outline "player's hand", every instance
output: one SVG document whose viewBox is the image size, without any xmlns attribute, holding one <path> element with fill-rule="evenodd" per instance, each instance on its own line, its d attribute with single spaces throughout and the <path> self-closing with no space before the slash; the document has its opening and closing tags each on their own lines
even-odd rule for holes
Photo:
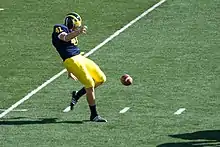
<svg viewBox="0 0 220 147">
<path fill-rule="evenodd" d="M 75 81 L 79 80 L 72 74 L 73 73 L 68 72 L 68 80 L 70 78 L 74 80 Z"/>
<path fill-rule="evenodd" d="M 87 28 L 87 26 L 83 26 L 81 27 L 80 28 L 80 33 L 86 34 L 88 26 Z"/>
</svg>

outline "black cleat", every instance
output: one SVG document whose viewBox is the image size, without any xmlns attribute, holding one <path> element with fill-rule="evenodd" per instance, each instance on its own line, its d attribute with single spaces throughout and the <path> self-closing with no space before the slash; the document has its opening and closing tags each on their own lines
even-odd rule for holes
<svg viewBox="0 0 220 147">
<path fill-rule="evenodd" d="M 72 97 L 70 105 L 70 110 L 74 110 L 73 109 L 77 102 L 76 97 L 77 91 L 73 91 L 72 93 Z"/>
<path fill-rule="evenodd" d="M 107 122 L 107 120 L 98 115 L 99 116 L 94 117 L 90 117 L 90 121 L 97 122 Z"/>
</svg>

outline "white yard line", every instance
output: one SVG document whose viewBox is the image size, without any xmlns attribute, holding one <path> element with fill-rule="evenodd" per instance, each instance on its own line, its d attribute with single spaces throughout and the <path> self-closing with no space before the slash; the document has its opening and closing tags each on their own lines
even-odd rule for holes
<svg viewBox="0 0 220 147">
<path fill-rule="evenodd" d="M 21 104 L 25 101 L 27 100 L 36 93 L 50 83 L 64 73 L 66 71 L 65 69 L 63 70 L 57 74 L 55 75 L 44 83 L 29 93 L 24 97 L 18 101 L 2 113 L 0 114 L 0 118 L 1 118 L 10 112 L 15 108 Z"/>
<path fill-rule="evenodd" d="M 71 111 L 70 106 L 69 106 L 63 110 L 64 113 L 65 111 L 65 113 L 70 111 L 70 109 Z"/>
<path fill-rule="evenodd" d="M 84 55 L 86 57 L 92 54 L 97 50 L 114 38 L 120 34 L 122 32 L 139 20 L 146 15 L 152 11 L 165 2 L 167 1 L 165 0 L 161 0 L 161 1 L 154 5 L 143 13 L 130 22 L 122 28 L 121 29 L 116 31 L 113 35 L 110 36 L 105 40 L 94 48 Z M 47 81 L 29 93 L 24 97 L 20 100 L 7 109 L 7 110 L 0 114 L 0 118 L 4 117 L 7 114 L 15 108 L 21 104 L 25 101 L 27 100 L 36 93 L 43 88 L 53 81 L 65 72 L 66 71 L 65 69 L 55 75 Z"/>
<path fill-rule="evenodd" d="M 26 109 L 15 109 L 11 111 L 20 112 L 25 112 L 29 110 Z M 0 109 L 0 111 L 6 111 L 8 109 Z"/>
<path fill-rule="evenodd" d="M 127 112 L 130 108 L 131 107 L 126 107 L 119 112 L 119 113 L 123 113 Z"/>
<path fill-rule="evenodd" d="M 185 108 L 181 108 L 179 109 L 173 114 L 178 115 L 179 115 L 186 110 Z"/>
<path fill-rule="evenodd" d="M 1 8 L 0 7 L 0 11 L 3 11 L 5 9 Z"/>
</svg>

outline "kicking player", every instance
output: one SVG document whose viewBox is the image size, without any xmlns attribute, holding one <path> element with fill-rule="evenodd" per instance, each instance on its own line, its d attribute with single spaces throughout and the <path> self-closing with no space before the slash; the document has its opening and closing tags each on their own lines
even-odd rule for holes
<svg viewBox="0 0 220 147">
<path fill-rule="evenodd" d="M 80 54 L 80 49 L 76 46 L 78 45 L 78 41 L 77 37 L 81 34 L 85 34 L 87 30 L 86 26 L 82 25 L 82 20 L 79 14 L 75 13 L 76 12 L 72 12 L 68 14 L 67 14 L 64 20 L 64 24 L 56 24 L 53 29 L 52 38 L 52 43 L 63 60 L 64 65 L 68 72 L 69 77 L 70 77 L 75 80 L 79 79 L 78 80 L 85 86 L 77 92 L 78 91 L 73 91 L 72 94 L 72 100 L 70 104 L 71 110 L 73 109 L 80 97 L 86 94 L 87 100 L 91 113 L 90 117 L 90 121 L 101 122 L 107 122 L 107 120 L 99 116 L 96 109 L 95 97 L 95 93 L 94 89 L 102 84 L 106 81 L 106 77 L 105 75 L 96 63 Z"/>
</svg>

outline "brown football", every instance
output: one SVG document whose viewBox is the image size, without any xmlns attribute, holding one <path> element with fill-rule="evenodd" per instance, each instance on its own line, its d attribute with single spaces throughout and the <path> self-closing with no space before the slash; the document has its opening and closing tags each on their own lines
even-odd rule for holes
<svg viewBox="0 0 220 147">
<path fill-rule="evenodd" d="M 124 76 L 121 76 L 120 80 L 123 85 L 128 86 L 132 84 L 133 80 L 130 75 L 126 74 L 122 75 Z"/>
</svg>

